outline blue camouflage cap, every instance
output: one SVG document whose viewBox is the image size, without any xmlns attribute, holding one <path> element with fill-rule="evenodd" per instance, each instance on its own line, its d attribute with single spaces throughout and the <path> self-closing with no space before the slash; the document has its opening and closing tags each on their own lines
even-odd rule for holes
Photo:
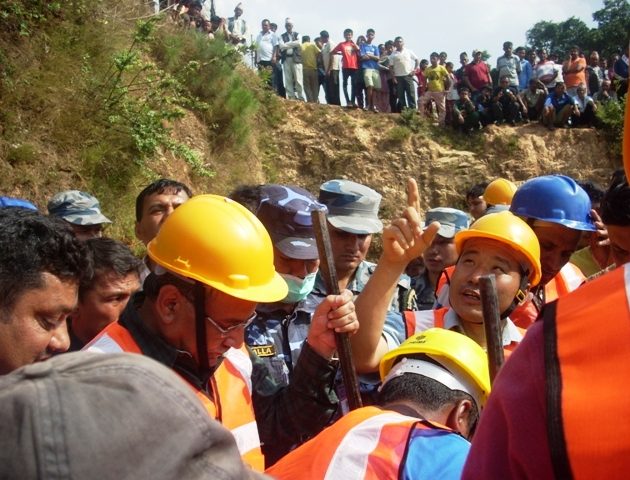
<svg viewBox="0 0 630 480">
<path fill-rule="evenodd" d="M 106 223 L 111 223 L 111 221 L 101 213 L 99 201 L 93 196 L 88 193 L 75 190 L 71 190 L 58 193 L 48 202 L 48 211 L 51 216 L 55 216 L 75 225 L 96 225 Z"/>
<path fill-rule="evenodd" d="M 379 193 L 368 187 L 352 181 L 336 179 L 325 182 L 320 186 L 319 201 L 327 206 L 329 211 L 328 220 L 333 227 L 351 233 L 360 235 L 378 233 L 382 231 L 383 225 L 378 216 L 379 205 L 382 197 Z"/>
<path fill-rule="evenodd" d="M 425 220 L 425 226 L 436 221 L 440 223 L 440 227 L 437 233 L 441 236 L 447 238 L 453 238 L 456 233 L 469 227 L 469 216 L 464 212 L 457 209 L 446 207 L 439 207 L 428 210 L 426 213 Z"/>
<path fill-rule="evenodd" d="M 283 254 L 290 258 L 299 259 L 318 259 L 318 253 L 311 216 L 311 212 L 317 210 L 326 211 L 326 206 L 318 203 L 315 197 L 306 190 L 299 187 L 270 184 L 262 186 L 261 193 L 264 198 L 258 208 L 256 215 L 269 233 L 275 247 Z"/>
</svg>

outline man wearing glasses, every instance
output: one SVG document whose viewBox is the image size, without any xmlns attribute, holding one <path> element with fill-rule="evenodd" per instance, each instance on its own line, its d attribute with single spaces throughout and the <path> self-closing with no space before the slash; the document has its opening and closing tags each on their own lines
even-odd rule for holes
<svg viewBox="0 0 630 480">
<path fill-rule="evenodd" d="M 251 212 L 229 199 L 213 195 L 201 195 L 192 198 L 172 213 L 147 247 L 148 255 L 158 267 L 145 279 L 144 290 L 131 301 L 119 320 L 105 329 L 86 349 L 110 353 L 124 351 L 144 354 L 172 368 L 190 384 L 211 415 L 232 431 L 244 461 L 257 470 L 265 468 L 260 443 L 287 445 L 286 449 L 323 428 L 337 408 L 337 400 L 330 388 L 337 366 L 331 359 L 334 353 L 334 332 L 353 332 L 359 326 L 348 294 L 326 298 L 327 310 L 312 323 L 307 345 L 302 351 L 292 383 L 287 387 L 281 387 L 275 382 L 264 364 L 244 347 L 244 330 L 253 320 L 257 302 L 277 302 L 287 296 L 287 284 L 274 268 L 273 249 L 269 234 Z"/>
</svg>

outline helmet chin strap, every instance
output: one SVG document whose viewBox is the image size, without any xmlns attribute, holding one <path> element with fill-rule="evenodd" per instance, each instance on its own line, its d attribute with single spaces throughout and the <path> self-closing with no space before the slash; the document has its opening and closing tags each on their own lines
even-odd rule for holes
<svg viewBox="0 0 630 480">
<path fill-rule="evenodd" d="M 527 271 L 523 271 L 521 277 L 520 284 L 515 296 L 511 303 L 505 311 L 501 312 L 500 319 L 504 320 L 524 301 L 526 297 L 526 293 L 529 282 L 529 276 Z"/>
<path fill-rule="evenodd" d="M 207 348 L 207 344 L 205 312 L 205 298 L 206 290 L 203 284 L 199 281 L 195 281 L 194 294 L 195 320 L 196 340 L 198 363 L 199 371 L 200 369 L 201 378 L 205 378 L 210 372 L 209 362 Z"/>
</svg>

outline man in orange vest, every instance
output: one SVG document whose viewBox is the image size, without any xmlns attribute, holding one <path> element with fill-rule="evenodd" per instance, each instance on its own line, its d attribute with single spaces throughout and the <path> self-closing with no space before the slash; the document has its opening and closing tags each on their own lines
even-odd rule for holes
<svg viewBox="0 0 630 480">
<path fill-rule="evenodd" d="M 428 478 L 459 479 L 469 448 L 466 439 L 471 437 L 490 388 L 487 357 L 477 344 L 463 335 L 443 329 L 430 329 L 409 339 L 398 348 L 386 354 L 380 364 L 381 385 L 376 405 L 354 410 L 305 444 L 287 455 L 265 473 L 281 480 L 356 479 Z"/>
<path fill-rule="evenodd" d="M 373 277 L 366 287 L 367 294 L 356 300 L 357 314 L 361 321 L 361 330 L 352 338 L 353 354 L 357 370 L 363 372 L 375 371 L 382 355 L 401 343 L 406 337 L 435 326 L 455 330 L 466 334 L 485 347 L 486 343 L 479 291 L 479 279 L 481 275 L 495 274 L 497 281 L 497 290 L 502 322 L 502 344 L 509 354 L 522 339 L 522 332 L 508 319 L 511 312 L 524 301 L 529 288 L 538 284 L 541 276 L 539 244 L 534 232 L 524 221 L 506 211 L 483 216 L 468 229 L 460 232 L 455 236 L 455 245 L 459 256 L 451 281 L 449 293 L 450 307 L 430 311 L 404 312 L 404 331 L 393 332 L 389 329 L 384 329 L 384 308 L 382 299 L 390 294 L 395 275 L 404 269 L 407 261 L 422 252 L 426 247 L 424 236 L 431 235 L 438 224 L 430 224 L 421 238 L 419 232 L 419 221 L 416 208 L 417 188 L 414 180 L 410 184 L 409 206 L 402 217 L 394 221 L 384 234 L 384 251 Z"/>
<path fill-rule="evenodd" d="M 541 312 L 541 319 L 529 329 L 525 339 L 497 376 L 464 471 L 463 479 L 516 478 L 572 478 L 581 479 L 604 478 L 626 478 L 630 467 L 630 422 L 623 419 L 630 406 L 630 397 L 624 387 L 630 377 L 630 351 L 627 346 L 630 333 L 629 293 L 630 289 L 630 264 L 625 265 L 546 305 Z"/>
<path fill-rule="evenodd" d="M 148 246 L 148 256 L 157 266 L 145 281 L 143 293 L 132 299 L 119 321 L 110 325 L 87 346 L 87 350 L 113 353 L 123 351 L 145 354 L 172 368 L 189 383 L 212 416 L 232 431 L 244 460 L 254 468 L 262 470 L 264 461 L 260 448 L 261 441 L 282 443 L 288 448 L 304 436 L 315 435 L 330 419 L 338 406 L 331 388 L 337 366 L 331 359 L 335 350 L 334 332 L 353 332 L 358 326 L 350 293 L 327 297 L 314 316 L 307 340 L 295 369 L 293 382 L 285 389 L 276 385 L 265 365 L 243 346 L 243 331 L 253 320 L 257 302 L 273 302 L 285 298 L 288 290 L 285 281 L 274 271 L 272 243 L 268 233 L 258 219 L 244 207 L 226 198 L 213 195 L 199 195 L 185 202 L 170 215 Z"/>
</svg>

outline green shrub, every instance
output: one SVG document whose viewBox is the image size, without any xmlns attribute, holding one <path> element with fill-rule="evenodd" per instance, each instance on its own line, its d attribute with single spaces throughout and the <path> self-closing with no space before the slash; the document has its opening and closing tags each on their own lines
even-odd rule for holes
<svg viewBox="0 0 630 480">
<path fill-rule="evenodd" d="M 610 101 L 599 105 L 596 114 L 598 125 L 601 129 L 608 143 L 609 152 L 616 158 L 621 158 L 622 139 L 623 135 L 625 102 Z M 627 101 L 628 96 L 626 96 L 626 101 Z"/>
</svg>

